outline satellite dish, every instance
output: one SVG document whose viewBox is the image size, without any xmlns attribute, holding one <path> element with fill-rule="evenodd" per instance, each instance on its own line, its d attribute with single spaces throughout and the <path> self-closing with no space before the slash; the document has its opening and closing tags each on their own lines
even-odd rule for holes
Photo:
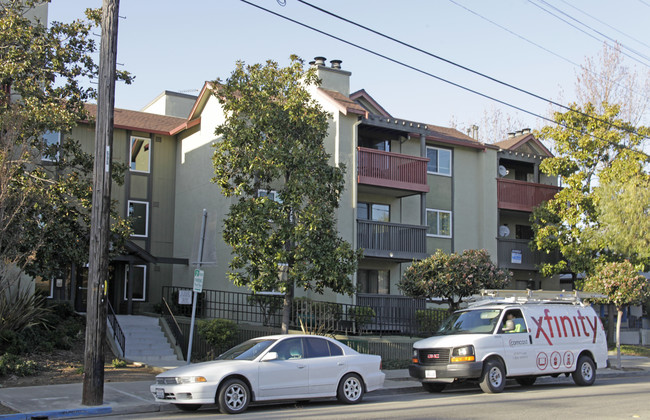
<svg viewBox="0 0 650 420">
<path fill-rule="evenodd" d="M 499 227 L 499 236 L 501 237 L 505 237 L 509 236 L 510 232 L 509 228 L 505 225 L 503 225 Z"/>
<path fill-rule="evenodd" d="M 507 175 L 509 171 L 507 170 L 505 166 L 501 165 L 499 165 L 498 170 L 499 175 L 502 177 L 506 176 Z"/>
</svg>

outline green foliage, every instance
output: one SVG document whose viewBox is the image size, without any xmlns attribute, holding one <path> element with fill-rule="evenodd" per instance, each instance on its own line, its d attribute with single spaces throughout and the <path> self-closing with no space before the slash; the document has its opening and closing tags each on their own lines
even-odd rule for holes
<svg viewBox="0 0 650 420">
<path fill-rule="evenodd" d="M 126 365 L 128 365 L 126 361 L 119 359 L 115 358 L 117 359 L 113 359 L 111 363 L 113 368 L 123 368 L 128 366 Z"/>
<path fill-rule="evenodd" d="M 2 3 L 0 17 L 0 107 L 0 231 L 0 293 L 16 285 L 18 275 L 12 275 L 8 268 L 15 266 L 34 277 L 56 278 L 64 274 L 72 262 L 82 265 L 87 262 L 93 156 L 82 152 L 79 143 L 68 134 L 78 122 L 90 119 L 84 104 L 95 97 L 95 89 L 83 81 L 96 76 L 97 68 L 92 59 L 96 46 L 91 31 L 92 25 L 87 21 L 39 23 L 26 18 L 26 8 L 34 4 L 48 3 L 41 0 L 25 2 L 15 1 Z M 119 252 L 124 240 L 128 235 L 128 225 L 113 212 L 114 251 Z M 66 134 L 58 144 L 48 146 L 42 139 L 47 131 Z M 121 182 L 124 166 L 115 165 L 114 181 Z M 122 72 L 120 77 L 129 82 L 131 77 Z"/>
<path fill-rule="evenodd" d="M 41 325 L 46 323 L 48 310 L 45 306 L 45 298 L 37 295 L 26 289 L 19 288 L 16 290 L 8 290 L 3 293 L 0 291 L 0 331 L 8 331 L 21 332 L 28 328 L 37 325 Z"/>
<path fill-rule="evenodd" d="M 292 299 L 293 313 L 302 330 L 306 333 L 314 333 L 320 335 L 324 335 L 330 333 L 337 328 L 338 322 L 341 318 L 342 314 L 342 305 L 335 303 L 314 301 L 305 297 Z"/>
<path fill-rule="evenodd" d="M 19 331 L 11 328 L 0 328 L 0 352 L 7 352 L 19 355 L 35 352 L 49 352 L 55 349 L 68 350 L 77 342 L 83 340 L 85 329 L 85 318 L 73 312 L 69 304 L 59 304 L 47 309 L 42 315 L 37 322 L 33 322 L 28 326 Z"/>
<path fill-rule="evenodd" d="M 429 336 L 436 332 L 444 319 L 448 316 L 448 312 L 444 310 L 436 309 L 424 309 L 422 310 L 416 310 L 416 320 L 418 324 L 419 330 L 420 335 Z"/>
<path fill-rule="evenodd" d="M 39 370 L 39 365 L 35 362 L 30 360 L 26 360 L 10 353 L 6 353 L 0 356 L 0 376 L 14 375 L 22 377 L 25 376 L 31 376 L 37 374 Z"/>
<path fill-rule="evenodd" d="M 496 289 L 503 288 L 509 284 L 512 273 L 500 269 L 491 261 L 487 250 L 466 250 L 459 254 L 455 253 L 447 254 L 441 250 L 437 250 L 435 254 L 423 260 L 414 262 L 406 269 L 403 277 L 398 285 L 405 295 L 418 298 L 442 298 L 447 300 L 450 312 L 457 309 L 462 298 L 478 293 L 483 288 Z"/>
<path fill-rule="evenodd" d="M 197 323 L 197 330 L 199 335 L 216 351 L 215 354 L 219 354 L 231 347 L 235 344 L 238 336 L 238 325 L 233 321 L 225 319 L 211 319 L 209 320 L 199 320 Z"/>
<path fill-rule="evenodd" d="M 650 284 L 646 278 L 638 273 L 640 271 L 627 260 L 622 262 L 613 262 L 602 264 L 597 266 L 592 275 L 588 277 L 584 284 L 584 290 L 586 291 L 604 294 L 608 297 L 600 301 L 602 302 L 611 302 L 620 310 L 629 305 L 634 305 L 643 303 L 650 295 Z"/>
<path fill-rule="evenodd" d="M 581 107 L 574 103 L 571 107 L 582 112 L 554 113 L 554 120 L 559 124 L 545 127 L 537 134 L 540 139 L 554 142 L 556 156 L 543 161 L 540 168 L 545 174 L 562 177 L 563 189 L 551 200 L 543 204 L 534 212 L 532 220 L 535 234 L 534 246 L 539 250 L 549 252 L 559 249 L 564 259 L 558 264 L 548 264 L 542 267 L 542 274 L 549 275 L 563 271 L 584 272 L 588 273 L 601 261 L 619 261 L 633 256 L 612 255 L 608 248 L 607 236 L 598 234 L 607 225 L 602 225 L 595 188 L 598 184 L 605 185 L 614 182 L 625 183 L 638 176 L 644 177 L 644 162 L 649 157 L 641 150 L 646 136 L 650 135 L 650 128 L 635 125 L 620 119 L 620 106 L 604 103 L 598 108 L 589 103 Z M 623 212 L 624 201 L 607 203 Z"/>
<path fill-rule="evenodd" d="M 373 308 L 368 306 L 354 306 L 349 308 L 348 313 L 350 319 L 354 321 L 356 325 L 357 329 L 362 331 L 367 324 L 369 324 L 376 315 L 376 314 Z"/>
<path fill-rule="evenodd" d="M 247 298 L 249 305 L 254 306 L 258 306 L 262 312 L 264 319 L 264 325 L 270 325 L 272 316 L 276 314 L 283 306 L 283 297 L 275 295 L 251 294 Z"/>
<path fill-rule="evenodd" d="M 344 184 L 344 165 L 331 166 L 323 142 L 327 134 L 328 115 L 311 97 L 307 87 L 319 85 L 314 68 L 303 70 L 303 61 L 292 55 L 290 66 L 282 68 L 274 61 L 248 66 L 240 61 L 226 83 L 216 80 L 213 91 L 225 111 L 225 122 L 216 129 L 217 140 L 213 160 L 215 174 L 213 181 L 219 185 L 224 196 L 236 198 L 224 223 L 223 240 L 233 248 L 229 276 L 235 285 L 247 287 L 254 292 L 276 290 L 288 296 L 285 314 L 289 313 L 294 287 L 321 293 L 327 288 L 339 293 L 353 294 L 352 277 L 360 254 L 338 236 L 335 213 Z M 276 198 L 259 192 L 277 191 Z M 285 274 L 280 275 L 280 267 L 286 267 Z"/>
</svg>

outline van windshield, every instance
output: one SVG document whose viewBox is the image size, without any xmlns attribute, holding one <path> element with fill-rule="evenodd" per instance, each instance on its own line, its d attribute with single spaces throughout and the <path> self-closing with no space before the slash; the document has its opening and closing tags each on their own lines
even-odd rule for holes
<svg viewBox="0 0 650 420">
<path fill-rule="evenodd" d="M 493 333 L 497 326 L 497 322 L 501 313 L 501 309 L 487 309 L 483 310 L 472 310 L 456 312 L 444 321 L 435 335 L 475 334 L 484 334 Z"/>
</svg>

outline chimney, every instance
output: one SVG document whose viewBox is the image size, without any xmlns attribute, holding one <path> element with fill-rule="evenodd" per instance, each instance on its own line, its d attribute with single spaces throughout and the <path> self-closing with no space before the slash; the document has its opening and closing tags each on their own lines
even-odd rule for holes
<svg viewBox="0 0 650 420">
<path fill-rule="evenodd" d="M 336 91 L 348 97 L 350 94 L 350 80 L 351 72 L 347 71 L 341 69 L 342 60 L 336 59 L 330 61 L 331 67 L 326 67 L 326 58 L 321 56 L 314 57 L 314 65 L 316 68 L 318 77 L 322 82 L 321 87 L 325 89 Z"/>
</svg>

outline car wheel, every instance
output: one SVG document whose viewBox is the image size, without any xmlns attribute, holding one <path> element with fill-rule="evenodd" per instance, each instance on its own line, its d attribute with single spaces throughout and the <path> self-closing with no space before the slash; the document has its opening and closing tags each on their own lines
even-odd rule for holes
<svg viewBox="0 0 650 420">
<path fill-rule="evenodd" d="M 495 359 L 487 361 L 484 366 L 482 375 L 480 381 L 480 388 L 486 393 L 499 393 L 503 391 L 506 382 L 505 369 L 502 362 Z"/>
<path fill-rule="evenodd" d="M 515 379 L 518 384 L 522 386 L 532 386 L 536 381 L 537 377 L 533 376 L 523 376 L 525 377 L 521 377 L 515 378 Z"/>
<path fill-rule="evenodd" d="M 573 379 L 576 384 L 582 386 L 587 386 L 591 385 L 595 382 L 596 376 L 596 371 L 594 363 L 592 359 L 588 356 L 583 355 L 579 357 L 577 362 L 576 369 L 572 374 Z"/>
<path fill-rule="evenodd" d="M 201 404 L 175 404 L 175 406 L 179 409 L 183 411 L 196 411 L 203 405 Z"/>
<path fill-rule="evenodd" d="M 338 388 L 337 397 L 340 402 L 351 404 L 359 403 L 362 400 L 364 392 L 363 383 L 360 377 L 355 374 L 349 374 L 344 376 L 340 382 Z"/>
<path fill-rule="evenodd" d="M 225 381 L 219 390 L 217 400 L 218 405 L 221 412 L 227 414 L 237 414 L 245 411 L 250 401 L 250 392 L 246 383 L 239 379 L 234 378 Z"/>
<path fill-rule="evenodd" d="M 422 385 L 425 391 L 432 393 L 439 393 L 443 391 L 445 389 L 446 385 L 445 383 L 422 383 Z"/>
</svg>

